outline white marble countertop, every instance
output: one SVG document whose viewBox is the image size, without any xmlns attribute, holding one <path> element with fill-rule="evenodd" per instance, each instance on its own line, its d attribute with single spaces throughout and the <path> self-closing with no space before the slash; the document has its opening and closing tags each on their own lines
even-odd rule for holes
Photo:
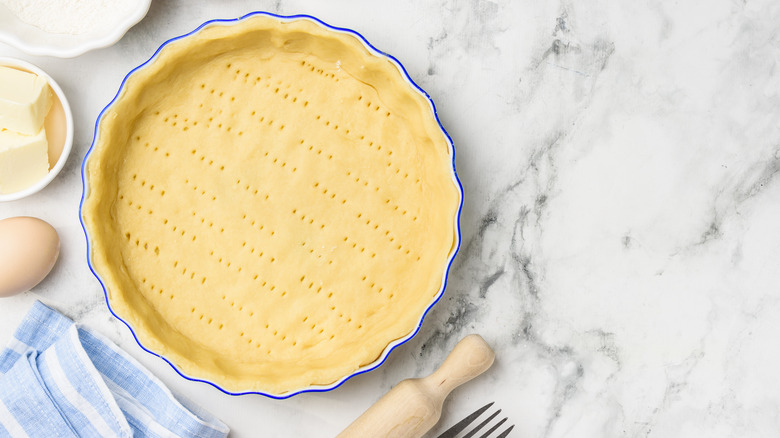
<svg viewBox="0 0 780 438">
<path fill-rule="evenodd" d="M 76 122 L 74 151 L 61 175 L 42 192 L 24 200 L 0 204 L 0 218 L 32 214 L 54 224 L 62 240 L 62 255 L 52 274 L 31 292 L 0 301 L 0 344 L 5 343 L 36 298 L 113 339 L 178 392 L 206 407 L 232 427 L 232 436 L 333 436 L 399 380 L 429 374 L 462 336 L 476 331 L 495 347 L 498 359 L 488 372 L 452 393 L 436 432 L 485 403 L 495 401 L 516 426 L 511 436 L 749 437 L 776 436 L 780 428 L 780 341 L 780 268 L 780 3 L 771 1 L 632 2 L 469 0 L 371 2 L 295 0 L 265 1 L 154 0 L 149 15 L 114 46 L 71 59 L 32 57 L 0 44 L 0 54 L 34 62 L 53 76 L 69 96 Z M 380 49 L 396 56 L 437 104 L 441 120 L 456 144 L 457 168 L 465 190 L 462 249 L 452 269 L 448 289 L 415 338 L 391 354 L 387 363 L 331 392 L 302 394 L 281 402 L 260 396 L 229 397 L 208 385 L 182 380 L 168 365 L 138 348 L 129 331 L 109 314 L 99 285 L 86 266 L 84 237 L 78 219 L 81 162 L 90 143 L 95 119 L 129 70 L 148 58 L 162 41 L 191 30 L 207 19 L 236 17 L 253 10 L 311 14 L 331 24 L 357 30 Z"/>
</svg>

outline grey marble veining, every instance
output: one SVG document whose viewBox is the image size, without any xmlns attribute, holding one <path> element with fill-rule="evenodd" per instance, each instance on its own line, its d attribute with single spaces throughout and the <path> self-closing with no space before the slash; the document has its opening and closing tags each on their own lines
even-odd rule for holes
<svg viewBox="0 0 780 438">
<path fill-rule="evenodd" d="M 76 119 L 76 144 L 66 168 L 50 187 L 29 199 L 0 205 L 0 217 L 28 214 L 43 218 L 57 227 L 63 242 L 62 258 L 50 277 L 30 293 L 0 301 L 0 342 L 5 342 L 33 300 L 40 299 L 112 338 L 178 391 L 209 409 L 231 426 L 235 437 L 256 436 L 260 429 L 272 436 L 333 436 L 399 380 L 431 373 L 462 336 L 476 331 L 496 349 L 497 361 L 487 373 L 453 392 L 434 434 L 488 401 L 495 401 L 516 426 L 511 437 L 692 437 L 776 437 L 780 430 L 780 380 L 775 375 L 780 363 L 780 286 L 780 182 L 780 3 L 769 1 L 649 2 L 561 1 L 423 1 L 371 2 L 287 0 L 274 2 L 155 0 L 149 16 L 116 45 L 70 60 L 31 57 L 1 45 L 0 54 L 33 61 L 54 76 L 70 97 Z M 188 31 L 207 19 L 238 16 L 255 9 L 287 14 L 310 13 L 329 23 L 358 30 L 379 49 L 395 55 L 435 101 L 440 118 L 456 144 L 458 172 L 465 190 L 461 250 L 453 265 L 447 290 L 414 339 L 394 352 L 380 369 L 352 379 L 336 391 L 276 401 L 257 396 L 229 397 L 208 386 L 182 380 L 166 364 L 140 350 L 125 327 L 109 316 L 101 291 L 85 264 L 85 243 L 77 218 L 80 185 L 79 166 L 89 145 L 96 116 L 113 95 L 125 73 L 149 57 L 163 40 Z"/>
</svg>

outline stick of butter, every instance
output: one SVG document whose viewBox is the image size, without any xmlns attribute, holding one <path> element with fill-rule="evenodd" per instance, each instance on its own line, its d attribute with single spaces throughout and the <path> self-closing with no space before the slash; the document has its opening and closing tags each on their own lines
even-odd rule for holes
<svg viewBox="0 0 780 438">
<path fill-rule="evenodd" d="M 41 129 L 36 135 L 29 136 L 6 130 L 0 130 L 0 194 L 14 193 L 24 189 L 41 180 L 49 171 L 48 154 L 48 145 L 45 130 Z"/>
<path fill-rule="evenodd" d="M 51 90 L 46 80 L 37 75 L 8 67 L 0 66 L 0 127 L 12 131 L 31 136 L 38 134 L 43 126 L 45 118 L 51 106 Z"/>
</svg>

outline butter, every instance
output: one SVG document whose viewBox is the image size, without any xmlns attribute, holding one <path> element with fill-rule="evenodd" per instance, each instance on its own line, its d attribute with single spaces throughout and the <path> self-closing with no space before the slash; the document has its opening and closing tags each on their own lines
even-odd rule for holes
<svg viewBox="0 0 780 438">
<path fill-rule="evenodd" d="M 0 131 L 0 194 L 14 193 L 29 187 L 44 178 L 49 171 L 48 154 L 48 145 L 45 130 L 41 129 L 37 134 L 29 136 L 6 130 Z"/>
<path fill-rule="evenodd" d="M 51 90 L 46 80 L 37 75 L 8 67 L 0 66 L 0 127 L 12 131 L 27 135 L 34 136 L 40 132 L 43 126 L 45 118 L 51 106 Z"/>
</svg>

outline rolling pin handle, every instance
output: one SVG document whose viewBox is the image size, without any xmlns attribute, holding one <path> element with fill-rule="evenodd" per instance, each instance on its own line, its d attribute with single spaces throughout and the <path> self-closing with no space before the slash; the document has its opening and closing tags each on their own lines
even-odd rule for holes
<svg viewBox="0 0 780 438">
<path fill-rule="evenodd" d="M 457 344 L 441 366 L 431 375 L 423 379 L 424 384 L 443 402 L 444 398 L 455 388 L 481 374 L 491 366 L 495 358 L 495 353 L 479 334 L 473 334 L 465 337 Z"/>
</svg>

